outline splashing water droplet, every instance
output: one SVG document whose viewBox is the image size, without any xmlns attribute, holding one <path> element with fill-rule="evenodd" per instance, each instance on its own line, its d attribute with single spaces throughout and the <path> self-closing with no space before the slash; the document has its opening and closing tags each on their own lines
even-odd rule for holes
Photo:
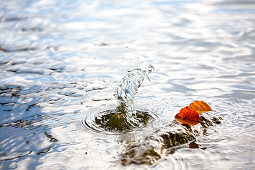
<svg viewBox="0 0 255 170">
<path fill-rule="evenodd" d="M 150 80 L 148 76 L 155 68 L 149 64 L 147 70 L 135 69 L 128 71 L 127 75 L 122 79 L 120 84 L 116 90 L 114 96 L 118 99 L 118 103 L 117 107 L 113 110 L 106 110 L 101 112 L 94 115 L 90 115 L 84 119 L 83 124 L 90 128 L 91 128 L 97 131 L 102 131 L 99 129 L 104 129 L 105 131 L 118 132 L 122 132 L 131 130 L 135 128 L 141 128 L 146 126 L 150 122 L 156 120 L 156 116 L 145 111 L 134 109 L 133 104 L 134 97 L 146 76 Z"/>
<path fill-rule="evenodd" d="M 148 76 L 154 69 L 153 65 L 149 65 L 147 69 L 148 70 L 136 69 L 135 69 L 128 71 L 127 75 L 121 80 L 121 82 L 116 90 L 114 95 L 117 100 L 118 98 L 118 105 L 116 108 L 116 112 L 121 113 L 125 119 L 126 123 L 129 124 L 134 127 L 139 126 L 140 122 L 135 118 L 137 115 L 136 110 L 133 109 L 133 103 L 135 95 L 138 91 L 138 89 L 141 85 L 144 80 L 145 76 L 149 80 L 150 80 Z"/>
<path fill-rule="evenodd" d="M 148 70 L 136 69 L 135 69 L 128 71 L 127 75 L 121 80 L 121 82 L 116 90 L 115 94 L 114 95 L 116 99 L 117 99 L 123 104 L 128 107 L 130 107 L 132 106 L 135 94 L 138 92 L 138 89 L 141 85 L 144 80 L 145 77 L 147 77 L 149 81 L 150 80 L 148 76 L 154 69 L 155 68 L 151 65 L 149 65 L 147 69 Z"/>
</svg>

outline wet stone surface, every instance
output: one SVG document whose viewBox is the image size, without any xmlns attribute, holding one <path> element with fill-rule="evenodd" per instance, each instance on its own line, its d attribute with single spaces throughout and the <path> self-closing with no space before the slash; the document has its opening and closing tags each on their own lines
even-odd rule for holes
<svg viewBox="0 0 255 170">
<path fill-rule="evenodd" d="M 195 138 L 205 134 L 205 131 L 211 126 L 215 126 L 221 123 L 220 119 L 214 116 L 210 116 L 210 114 L 204 113 L 200 117 L 200 123 L 197 125 L 199 129 L 198 132 L 194 126 L 186 125 L 185 124 L 181 125 L 174 121 L 170 124 L 166 125 L 166 127 L 160 130 L 155 131 L 152 135 L 146 137 L 128 147 L 122 155 L 121 160 L 122 164 L 126 166 L 130 164 L 144 164 L 151 165 L 155 163 L 158 159 L 162 158 L 164 150 L 173 148 L 174 147 L 178 147 L 185 144 L 189 144 L 197 140 Z"/>
<path fill-rule="evenodd" d="M 131 115 L 134 122 L 129 122 L 133 120 L 127 120 L 126 115 L 122 113 L 115 113 L 117 112 L 113 110 L 111 111 L 105 111 L 100 117 L 96 117 L 95 119 L 95 123 L 100 127 L 107 131 L 119 132 L 130 131 L 133 129 L 133 130 L 137 127 L 143 127 L 147 125 L 149 120 L 151 117 L 148 113 L 140 111 L 136 111 Z"/>
</svg>

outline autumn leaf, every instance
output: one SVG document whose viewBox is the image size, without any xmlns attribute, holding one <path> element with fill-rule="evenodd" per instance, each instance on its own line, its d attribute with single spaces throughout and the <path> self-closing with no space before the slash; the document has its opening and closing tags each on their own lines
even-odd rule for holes
<svg viewBox="0 0 255 170">
<path fill-rule="evenodd" d="M 183 119 L 177 116 L 175 116 L 175 120 L 180 124 L 183 124 L 192 125 L 192 126 L 197 124 L 200 122 L 196 121 L 189 120 L 187 119 Z"/>
<path fill-rule="evenodd" d="M 184 124 L 195 125 L 199 123 L 199 115 L 194 109 L 190 108 L 187 105 L 186 107 L 181 109 L 179 113 L 175 115 L 175 118 L 180 124 Z"/>
<path fill-rule="evenodd" d="M 203 101 L 196 101 L 192 102 L 189 106 L 189 108 L 193 109 L 199 114 L 205 112 L 212 111 L 211 107 L 205 102 Z"/>
</svg>

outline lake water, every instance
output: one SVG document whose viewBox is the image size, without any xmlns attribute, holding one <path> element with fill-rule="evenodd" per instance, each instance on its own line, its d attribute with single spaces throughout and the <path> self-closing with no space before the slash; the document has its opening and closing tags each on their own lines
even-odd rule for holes
<svg viewBox="0 0 255 170">
<path fill-rule="evenodd" d="M 255 165 L 255 12 L 255 0 L 202 0 L 158 1 L 154 0 L 138 1 L 134 0 L 124 1 L 105 1 L 101 0 L 89 1 L 76 0 L 72 1 L 60 0 L 1 0 L 0 5 L 0 158 L 0 169 L 253 169 Z M 202 100 L 208 103 L 219 117 L 223 118 L 222 124 L 212 127 L 208 133 L 198 138 L 194 144 L 177 148 L 174 153 L 166 150 L 160 159 L 151 165 L 140 165 L 132 164 L 125 166 L 120 163 L 121 154 L 130 141 L 135 141 L 174 120 L 174 115 L 195 100 Z M 146 111 L 154 118 L 146 127 L 137 128 L 128 132 L 118 133 L 108 132 L 101 129 L 94 129 L 84 125 L 84 121 L 91 123 L 93 115 L 116 108 L 117 101 L 113 95 L 121 80 L 129 70 L 136 68 L 146 69 L 151 64 L 155 69 L 150 75 L 150 81 L 145 79 L 135 98 L 134 105 L 136 109 Z"/>
</svg>

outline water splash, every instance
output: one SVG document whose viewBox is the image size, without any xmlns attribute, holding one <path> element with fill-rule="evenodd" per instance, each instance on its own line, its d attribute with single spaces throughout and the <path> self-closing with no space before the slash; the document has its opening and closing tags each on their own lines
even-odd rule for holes
<svg viewBox="0 0 255 170">
<path fill-rule="evenodd" d="M 118 98 L 118 104 L 116 108 L 115 113 L 109 120 L 109 122 L 112 122 L 113 127 L 117 124 L 115 123 L 123 122 L 122 127 L 124 125 L 131 128 L 132 127 L 136 127 L 140 126 L 142 122 L 145 123 L 138 117 L 142 116 L 133 108 L 133 103 L 135 95 L 138 91 L 138 89 L 141 85 L 144 80 L 145 76 L 149 80 L 150 80 L 148 76 L 154 69 L 153 65 L 149 65 L 147 69 L 148 70 L 136 69 L 135 69 L 128 71 L 127 75 L 121 80 L 121 82 L 116 90 L 114 95 L 117 100 Z M 147 116 L 144 117 L 148 117 L 148 116 L 147 113 L 142 113 L 147 115 Z"/>
<path fill-rule="evenodd" d="M 154 115 L 147 112 L 148 111 L 134 109 L 133 105 L 134 97 L 146 76 L 150 80 L 148 76 L 155 68 L 149 64 L 147 70 L 135 69 L 128 71 L 127 75 L 123 78 L 114 95 L 118 99 L 118 103 L 115 109 L 105 110 L 95 114 L 90 114 L 83 120 L 83 124 L 90 128 L 99 132 L 103 131 L 112 132 L 116 133 L 129 131 L 135 128 L 141 128 L 145 127 L 149 123 L 157 119 Z"/>
<path fill-rule="evenodd" d="M 138 89 L 141 85 L 144 80 L 145 77 L 147 77 L 149 81 L 150 80 L 148 76 L 153 70 L 154 72 L 154 67 L 151 65 L 149 65 L 147 69 L 148 70 L 136 69 L 135 69 L 128 71 L 127 75 L 121 80 L 121 82 L 116 90 L 114 95 L 117 100 L 118 98 L 119 104 L 120 105 L 124 105 L 130 108 L 133 104 L 134 97 L 135 95 L 138 91 Z"/>
</svg>

